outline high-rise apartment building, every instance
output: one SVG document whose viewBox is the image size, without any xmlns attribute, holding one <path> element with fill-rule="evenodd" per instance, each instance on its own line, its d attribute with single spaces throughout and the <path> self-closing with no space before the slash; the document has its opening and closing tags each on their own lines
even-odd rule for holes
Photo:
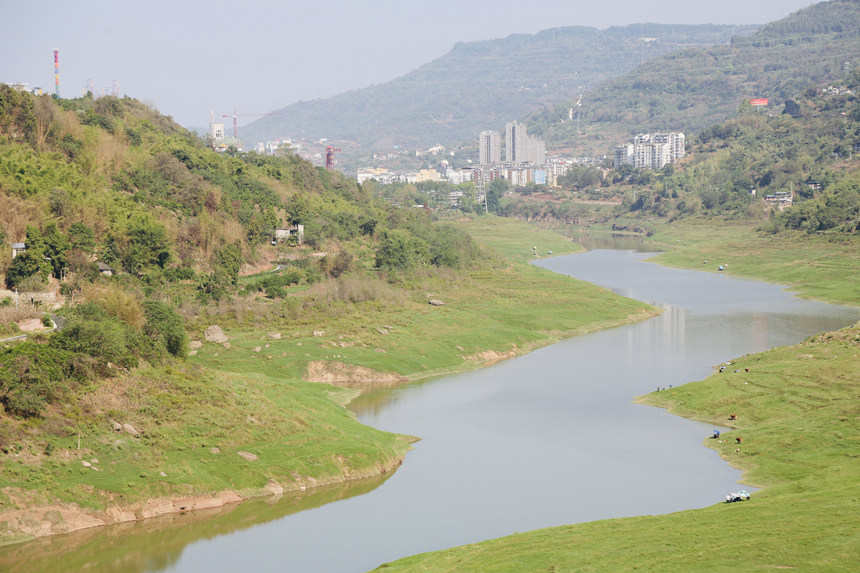
<svg viewBox="0 0 860 573">
<path fill-rule="evenodd" d="M 526 133 L 526 127 L 519 124 L 515 121 L 506 125 L 505 153 L 506 161 L 510 163 L 516 163 L 520 161 L 524 146 Z"/>
<path fill-rule="evenodd" d="M 675 162 L 685 156 L 685 134 L 676 132 L 668 133 L 640 134 L 634 137 L 631 144 L 620 145 L 616 147 L 614 164 L 616 168 L 626 164 L 639 168 L 648 168 L 661 169 L 667 164 Z"/>
<path fill-rule="evenodd" d="M 501 163 L 501 137 L 498 131 L 482 131 L 479 137 L 479 159 L 478 163 L 484 165 Z"/>
<path fill-rule="evenodd" d="M 546 152 L 545 143 L 536 137 L 527 135 L 527 127 L 515 121 L 506 125 L 506 162 L 516 164 L 525 163 L 531 163 L 537 165 L 542 165 L 546 163 Z"/>
</svg>

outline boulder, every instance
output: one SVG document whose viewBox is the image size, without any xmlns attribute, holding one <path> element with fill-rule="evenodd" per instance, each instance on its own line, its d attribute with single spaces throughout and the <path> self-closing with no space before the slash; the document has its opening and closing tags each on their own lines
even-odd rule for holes
<svg viewBox="0 0 860 573">
<path fill-rule="evenodd" d="M 228 338 L 221 328 L 217 325 L 212 325 L 206 329 L 204 333 L 205 339 L 210 342 L 221 344 L 228 342 Z"/>
<path fill-rule="evenodd" d="M 203 345 L 202 341 L 196 340 L 194 340 L 189 342 L 189 349 L 191 350 L 195 350 L 201 348 Z"/>
<path fill-rule="evenodd" d="M 281 339 L 282 336 L 280 332 L 271 332 L 267 334 L 268 338 L 273 339 Z"/>
<path fill-rule="evenodd" d="M 446 304 L 442 301 L 437 299 L 432 299 L 428 301 L 430 305 L 437 306 L 442 306 Z"/>
<path fill-rule="evenodd" d="M 247 461 L 252 461 L 250 462 L 256 461 L 258 460 L 258 456 L 252 453 L 243 451 L 239 451 L 238 454 L 239 456 Z"/>
<path fill-rule="evenodd" d="M 123 432 L 124 431 L 130 434 L 135 437 L 139 437 L 139 432 L 131 425 L 127 423 L 126 423 L 122 425 Z"/>
</svg>

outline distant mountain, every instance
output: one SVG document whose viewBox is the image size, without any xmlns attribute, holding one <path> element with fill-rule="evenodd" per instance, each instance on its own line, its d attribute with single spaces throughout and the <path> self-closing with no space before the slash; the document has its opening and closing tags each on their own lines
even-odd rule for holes
<svg viewBox="0 0 860 573">
<path fill-rule="evenodd" d="M 860 62 L 860 3 L 856 0 L 833 0 L 816 4 L 766 26 L 754 34 L 733 37 L 729 45 L 684 50 L 649 60 L 633 71 L 606 82 L 585 95 L 579 108 L 580 121 L 578 126 L 569 119 L 569 109 L 579 100 L 576 96 L 531 114 L 526 119 L 530 133 L 542 136 L 551 148 L 572 150 L 576 153 L 605 154 L 634 133 L 658 130 L 679 130 L 693 133 L 737 115 L 739 110 L 753 99 L 768 98 L 769 106 L 761 111 L 780 110 L 785 101 L 796 96 L 810 86 L 824 84 L 844 78 L 850 69 Z"/>
<path fill-rule="evenodd" d="M 472 138 L 481 130 L 502 128 L 504 124 L 555 102 L 573 97 L 609 79 L 631 71 L 648 60 L 685 49 L 729 43 L 731 36 L 751 32 L 758 27 L 745 26 L 635 24 L 603 30 L 580 26 L 549 29 L 533 35 L 512 35 L 504 39 L 456 44 L 448 54 L 388 83 L 348 92 L 330 98 L 296 103 L 279 110 L 280 115 L 262 118 L 242 128 L 246 147 L 253 143 L 281 138 L 327 139 L 340 142 L 353 142 L 367 149 L 390 149 L 395 145 L 411 147 L 458 143 Z"/>
</svg>

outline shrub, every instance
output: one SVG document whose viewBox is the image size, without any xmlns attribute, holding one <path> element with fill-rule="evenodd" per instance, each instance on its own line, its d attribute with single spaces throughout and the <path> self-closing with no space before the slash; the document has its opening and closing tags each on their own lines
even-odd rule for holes
<svg viewBox="0 0 860 573">
<path fill-rule="evenodd" d="M 76 374 L 72 367 L 72 353 L 48 345 L 29 342 L 25 342 L 0 351 L 0 400 L 6 411 L 18 416 L 31 417 L 40 415 L 48 403 L 58 398 L 65 388 L 65 381 Z"/>
<path fill-rule="evenodd" d="M 167 304 L 155 301 L 149 301 L 144 304 L 146 319 L 146 324 L 143 332 L 158 344 L 162 345 L 171 355 L 179 357 L 186 357 L 188 348 L 188 338 L 184 326 L 183 320 L 180 314 Z"/>
</svg>

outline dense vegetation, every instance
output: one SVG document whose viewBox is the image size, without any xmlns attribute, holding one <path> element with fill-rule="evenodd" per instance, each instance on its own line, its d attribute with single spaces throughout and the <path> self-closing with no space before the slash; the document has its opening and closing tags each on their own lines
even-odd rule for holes
<svg viewBox="0 0 860 573">
<path fill-rule="evenodd" d="M 77 384 L 94 376 L 109 376 L 111 367 L 130 368 L 142 361 L 158 362 L 161 350 L 180 358 L 186 351 L 184 319 L 172 309 L 183 301 L 197 301 L 185 320 L 199 315 L 208 303 L 235 295 L 250 297 L 262 292 L 270 299 L 285 299 L 288 288 L 332 280 L 348 273 L 371 280 L 401 281 L 416 271 L 466 268 L 481 256 L 469 236 L 454 227 L 437 225 L 423 210 L 399 210 L 339 175 L 313 166 L 295 156 L 269 157 L 231 153 L 219 156 L 196 137 L 134 100 L 111 97 L 55 100 L 47 96 L 37 97 L 0 85 L 0 227 L 5 242 L 25 242 L 26 251 L 11 259 L 7 246 L 0 257 L 0 270 L 8 287 L 21 294 L 51 290 L 71 300 L 91 301 L 69 310 L 65 329 L 46 340 L 25 343 L 2 351 L 3 369 L 2 403 L 7 415 L 38 416 L 47 405 L 69 401 Z M 281 271 L 240 282 L 241 271 L 281 257 Z M 275 229 L 303 225 L 302 246 L 295 232 L 285 244 L 274 245 Z M 120 296 L 119 288 L 130 294 L 123 304 L 104 301 Z M 102 276 L 106 264 L 117 276 Z"/>
<path fill-rule="evenodd" d="M 855 0 L 831 0 L 817 3 L 782 20 L 769 24 L 754 34 L 735 36 L 729 45 L 684 50 L 647 61 L 623 77 L 608 81 L 585 94 L 580 110 L 580 124 L 568 121 L 568 111 L 577 101 L 576 96 L 533 113 L 527 120 L 529 132 L 542 136 L 553 149 L 573 149 L 579 155 L 604 155 L 635 133 L 672 130 L 694 133 L 735 116 L 740 104 L 755 98 L 769 98 L 769 111 L 777 110 L 812 85 L 824 85 L 844 78 L 846 61 L 855 66 L 860 56 L 860 39 L 854 31 L 860 28 L 860 8 Z"/>
<path fill-rule="evenodd" d="M 679 163 L 667 165 L 663 170 L 635 169 L 627 165 L 614 169 L 607 164 L 576 166 L 558 180 L 561 190 L 534 194 L 538 189 L 524 188 L 493 203 L 498 213 L 522 218 L 566 222 L 607 221 L 633 217 L 636 221 L 632 226 L 616 222 L 616 227 L 648 229 L 648 217 L 669 220 L 702 215 L 748 220 L 767 231 L 798 230 L 812 233 L 825 231 L 854 234 L 860 224 L 860 167 L 855 150 L 860 144 L 860 68 L 854 68 L 844 80 L 807 88 L 773 113 L 766 113 L 746 105 L 734 119 L 704 129 L 688 140 L 687 157 Z M 777 193 L 792 197 L 794 204 L 786 209 L 768 201 L 776 200 Z M 582 200 L 617 202 L 615 208 L 597 207 Z"/>
</svg>

